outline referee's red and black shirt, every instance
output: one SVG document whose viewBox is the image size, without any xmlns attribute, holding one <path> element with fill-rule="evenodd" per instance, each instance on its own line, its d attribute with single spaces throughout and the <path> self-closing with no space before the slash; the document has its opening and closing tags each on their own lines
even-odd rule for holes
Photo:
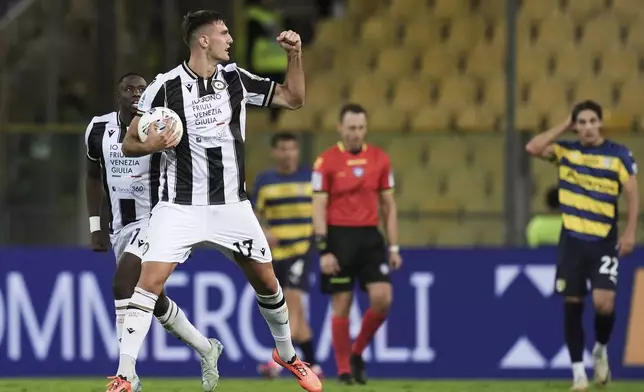
<svg viewBox="0 0 644 392">
<path fill-rule="evenodd" d="M 314 164 L 312 180 L 313 192 L 328 194 L 327 215 L 327 225 L 332 226 L 359 227 L 370 226 L 379 226 L 379 194 L 384 191 L 393 191 L 394 185 L 394 179 L 389 157 L 384 151 L 372 145 L 363 144 L 361 152 L 355 154 L 346 150 L 342 143 L 337 144 L 323 152 L 316 160 Z"/>
</svg>

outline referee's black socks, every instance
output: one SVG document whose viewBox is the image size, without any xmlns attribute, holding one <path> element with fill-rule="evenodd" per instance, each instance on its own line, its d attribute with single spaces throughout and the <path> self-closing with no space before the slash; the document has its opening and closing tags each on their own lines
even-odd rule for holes
<svg viewBox="0 0 644 392">
<path fill-rule="evenodd" d="M 565 302 L 564 320 L 565 328 L 565 339 L 570 355 L 572 364 L 578 363 L 583 361 L 584 339 L 584 334 L 582 322 L 583 310 L 584 304 L 580 302 Z"/>
</svg>

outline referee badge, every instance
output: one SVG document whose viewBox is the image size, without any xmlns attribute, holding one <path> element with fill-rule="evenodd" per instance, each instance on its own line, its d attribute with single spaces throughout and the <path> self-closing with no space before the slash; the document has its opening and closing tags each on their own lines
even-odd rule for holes
<svg viewBox="0 0 644 392">
<path fill-rule="evenodd" d="M 360 167 L 354 167 L 353 170 L 354 176 L 358 178 L 362 177 L 364 174 L 364 168 Z"/>
<path fill-rule="evenodd" d="M 225 82 L 220 80 L 213 80 L 212 83 L 213 88 L 218 91 L 220 91 L 225 90 L 227 86 Z"/>
</svg>

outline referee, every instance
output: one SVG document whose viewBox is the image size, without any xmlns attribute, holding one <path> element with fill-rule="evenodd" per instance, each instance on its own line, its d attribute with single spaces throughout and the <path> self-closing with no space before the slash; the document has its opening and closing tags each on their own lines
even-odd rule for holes
<svg viewBox="0 0 644 392">
<path fill-rule="evenodd" d="M 314 163 L 312 180 L 313 188 L 313 221 L 316 244 L 319 251 L 322 276 L 321 287 L 323 293 L 330 294 L 333 312 L 332 327 L 332 337 L 339 380 L 344 383 L 366 383 L 366 373 L 362 353 L 386 318 L 392 299 L 392 289 L 389 276 L 390 269 L 399 269 L 402 263 L 398 245 L 397 212 L 393 192 L 394 182 L 389 158 L 385 152 L 364 142 L 367 131 L 367 112 L 361 105 L 347 104 L 340 110 L 338 130 L 342 140 L 321 154 Z M 349 334 L 349 315 L 353 297 L 354 284 L 356 279 L 369 296 L 371 306 L 364 314 L 360 333 L 352 347 Z M 383 237 L 378 229 L 379 219 L 379 210 L 381 208 L 389 242 L 388 252 Z"/>
</svg>

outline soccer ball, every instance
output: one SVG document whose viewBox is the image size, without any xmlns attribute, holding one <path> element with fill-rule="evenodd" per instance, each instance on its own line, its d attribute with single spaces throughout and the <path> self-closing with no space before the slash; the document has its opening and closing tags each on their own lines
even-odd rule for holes
<svg viewBox="0 0 644 392">
<path fill-rule="evenodd" d="M 165 125 L 162 121 L 168 118 L 172 118 L 176 121 L 175 132 L 179 134 L 179 138 L 181 138 L 183 131 L 183 124 L 177 113 L 172 110 L 165 107 L 157 107 L 151 109 L 142 116 L 138 125 L 138 134 L 141 142 L 145 142 L 147 138 L 150 125 L 153 122 L 157 122 L 159 126 L 158 130 L 159 134 L 165 130 Z"/>
</svg>

